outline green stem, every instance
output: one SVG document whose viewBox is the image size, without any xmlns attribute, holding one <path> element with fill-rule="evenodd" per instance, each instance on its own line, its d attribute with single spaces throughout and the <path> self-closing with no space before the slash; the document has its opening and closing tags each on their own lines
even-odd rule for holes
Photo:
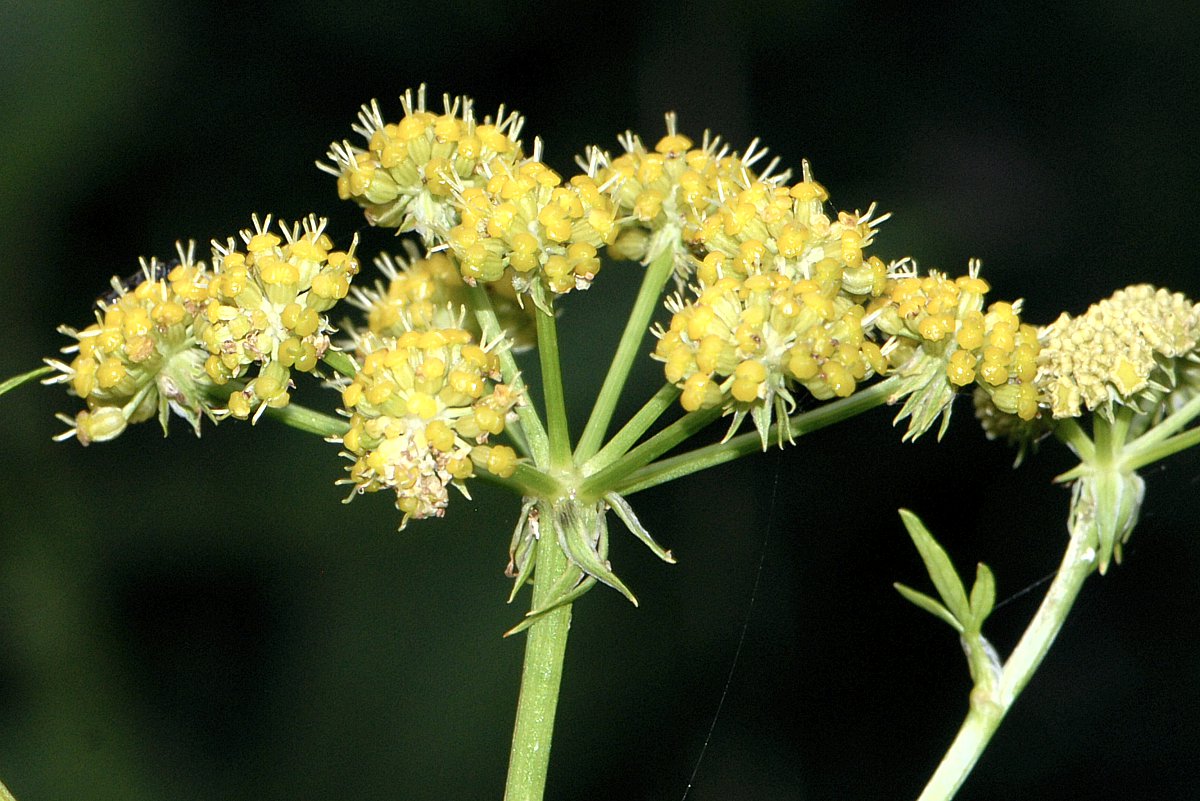
<svg viewBox="0 0 1200 801">
<path fill-rule="evenodd" d="M 1053 431 L 1054 435 L 1062 441 L 1085 463 L 1093 462 L 1096 457 L 1096 448 L 1093 442 L 1082 429 L 1074 418 L 1068 418 L 1055 423 Z M 1055 479 L 1059 481 L 1064 480 L 1061 476 Z"/>
<path fill-rule="evenodd" d="M 571 604 L 564 604 L 540 617 L 529 629 L 516 716 L 504 801 L 541 801 L 544 793 L 556 709 L 571 615 Z M 540 506 L 540 537 L 536 546 L 535 581 L 531 609 L 540 609 L 549 602 L 556 580 L 567 567 L 567 560 L 558 543 L 549 506 L 544 504 Z"/>
<path fill-rule="evenodd" d="M 46 365 L 16 376 L 15 376 L 0 383 L 0 396 L 15 388 L 23 384 L 34 380 L 41 377 L 55 372 L 53 367 Z"/>
<path fill-rule="evenodd" d="M 632 470 L 615 484 L 613 490 L 623 495 L 628 495 L 735 459 L 761 449 L 761 438 L 756 431 L 732 437 L 729 441 L 703 447 Z M 796 438 L 865 412 L 887 402 L 898 382 L 899 378 L 889 378 L 852 395 L 809 411 L 794 415 L 788 419 L 792 436 Z M 776 436 L 778 423 L 770 429 L 768 440 Z"/>
<path fill-rule="evenodd" d="M 343 376 L 350 378 L 355 376 L 357 372 L 357 366 L 351 357 L 346 353 L 339 351 L 329 350 L 322 358 L 323 362 L 332 369 Z"/>
<path fill-rule="evenodd" d="M 615 488 L 626 476 L 649 463 L 706 427 L 721 414 L 720 406 L 687 414 L 606 467 L 593 474 L 583 481 L 578 490 L 578 497 L 588 500 L 596 500 Z"/>
<path fill-rule="evenodd" d="M 545 429 L 533 405 L 511 350 L 503 345 L 497 346 L 497 354 L 501 362 L 502 375 L 506 383 L 526 398 L 526 402 L 516 406 L 516 412 L 531 455 L 536 465 L 545 466 L 549 460 L 549 446 Z M 503 339 L 504 333 L 485 289 L 481 286 L 468 287 L 468 298 L 473 312 L 480 327 L 485 342 L 493 342 Z"/>
<path fill-rule="evenodd" d="M 613 437 L 604 447 L 582 466 L 581 471 L 586 474 L 598 471 L 626 453 L 637 441 L 679 397 L 681 391 L 672 384 L 665 384 L 659 390 Z"/>
<path fill-rule="evenodd" d="M 1197 395 L 1144 434 L 1127 445 L 1124 452 L 1126 459 L 1141 460 L 1143 452 L 1149 452 L 1181 430 L 1200 414 L 1200 395 Z M 1141 465 L 1148 464 L 1156 459 L 1141 461 Z M 1171 451 L 1164 455 L 1175 452 Z"/>
<path fill-rule="evenodd" d="M 650 264 L 645 271 L 640 289 L 602 386 L 575 452 L 576 463 L 588 462 L 597 452 L 610 422 L 634 361 L 648 332 L 648 326 L 664 287 L 672 273 L 674 258 L 674 248 L 666 248 Z"/>
<path fill-rule="evenodd" d="M 547 298 L 549 313 L 535 308 L 536 329 L 549 436 L 550 464 L 557 469 L 565 469 L 571 464 L 571 453 L 556 323 L 553 311 L 552 298 Z"/>
<path fill-rule="evenodd" d="M 288 406 L 280 408 L 267 408 L 265 415 L 279 422 L 299 430 L 325 437 L 340 437 L 348 430 L 349 425 L 346 420 L 313 410 L 291 402 Z"/>
<path fill-rule="evenodd" d="M 475 477 L 508 490 L 522 497 L 557 497 L 563 494 L 563 487 L 558 481 L 530 464 L 519 463 L 512 476 L 505 478 L 490 473 L 481 463 L 475 462 L 476 471 Z"/>
<path fill-rule="evenodd" d="M 1006 663 L 992 693 L 981 693 L 979 686 L 972 693 L 971 708 L 958 734 L 921 795 L 918 801 L 947 801 L 954 796 L 978 760 L 1003 718 L 1045 657 L 1061 628 L 1086 579 L 1096 567 L 1097 532 L 1094 527 L 1080 527 L 1071 538 L 1063 561 L 1040 607 Z"/>
<path fill-rule="evenodd" d="M 16 801 L 8 789 L 4 785 L 1 781 L 0 783 L 0 801 Z"/>
<path fill-rule="evenodd" d="M 1181 434 L 1153 444 L 1148 447 L 1137 447 L 1124 453 L 1122 460 L 1122 469 L 1129 471 L 1135 471 L 1145 466 L 1178 452 L 1194 446 L 1200 443 L 1200 426 Z M 1141 445 L 1140 441 L 1136 444 Z"/>
</svg>

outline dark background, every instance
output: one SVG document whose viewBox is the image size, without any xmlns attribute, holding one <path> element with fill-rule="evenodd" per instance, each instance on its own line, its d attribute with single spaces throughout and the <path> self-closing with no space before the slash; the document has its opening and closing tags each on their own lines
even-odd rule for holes
<svg viewBox="0 0 1200 801">
<path fill-rule="evenodd" d="M 349 130 L 359 104 L 378 96 L 389 119 L 401 115 L 397 95 L 411 85 L 474 96 L 485 114 L 503 102 L 527 115 L 526 139 L 542 135 L 550 165 L 569 172 L 574 154 L 632 127 L 653 143 L 670 108 L 695 137 L 707 126 L 740 146 L 758 135 L 793 168 L 807 157 L 839 207 L 893 210 L 874 252 L 957 271 L 978 256 L 998 298 L 1027 297 L 1027 319 L 1044 323 L 1139 280 L 1200 295 L 1193 259 L 1200 16 L 1191 3 L 881 4 L 766 2 L 751 10 L 707 0 L 680 6 L 260 2 L 214 7 L 184 0 L 109 0 L 97 3 L 7 3 L 0 7 L 0 310 L 5 322 L 0 376 L 25 371 L 63 344 L 57 323 L 84 324 L 109 275 L 133 272 L 138 255 L 170 256 L 175 239 L 228 237 L 257 213 L 328 215 L 342 244 L 364 223 L 312 163 Z M 272 424 L 208 426 L 199 441 L 178 423 L 166 442 L 147 424 L 106 445 L 53 444 L 54 412 L 77 408 L 60 389 L 31 386 L 3 398 L 0 517 L 0 774 L 19 799 L 468 799 L 501 797 L 523 642 L 499 638 L 522 610 L 505 606 L 504 558 L 517 503 L 481 484 L 446 517 L 395 533 L 397 515 L 382 495 L 342 506 L 334 446 Z M 633 498 L 646 524 L 681 560 L 668 568 L 623 535 L 613 543 L 613 564 L 642 600 L 640 610 L 599 589 L 577 605 L 548 789 L 549 799 L 680 799 L 717 707 L 757 579 L 744 647 L 690 799 L 915 798 L 964 714 L 969 681 L 953 632 L 895 595 L 891 581 L 928 586 L 894 510 L 905 505 L 921 513 L 961 567 L 987 560 L 1005 599 L 1054 570 L 1065 542 L 1066 491 L 1049 483 L 1071 460 L 1055 444 L 1015 473 L 1007 450 L 982 438 L 964 399 L 946 441 L 903 445 L 885 410 L 804 439 L 794 449 L 751 458 Z M 1057 644 L 962 792 L 962 799 L 1191 797 L 1200 751 L 1196 517 L 1200 464 L 1191 452 L 1149 472 L 1147 507 L 1122 566 L 1089 583 Z M 616 264 L 566 305 L 562 327 L 576 432 L 635 288 L 637 267 Z M 988 634 L 1006 654 L 1036 606 L 1040 589 L 996 610 Z M 623 414 L 656 388 L 660 369 L 645 359 Z M 364 231 L 364 255 L 394 245 L 384 232 Z"/>
</svg>

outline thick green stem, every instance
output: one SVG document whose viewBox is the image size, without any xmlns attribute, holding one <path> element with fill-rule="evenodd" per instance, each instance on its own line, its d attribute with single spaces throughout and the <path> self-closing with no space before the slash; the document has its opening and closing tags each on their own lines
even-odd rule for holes
<svg viewBox="0 0 1200 801">
<path fill-rule="evenodd" d="M 542 801 L 549 761 L 553 728 L 571 616 L 571 604 L 564 604 L 540 617 L 528 630 L 525 656 L 515 722 L 504 801 Z M 567 560 L 558 543 L 549 505 L 540 506 L 540 537 L 536 546 L 535 581 L 531 609 L 539 609 L 550 601 L 556 580 L 567 567 Z"/>
<path fill-rule="evenodd" d="M 672 273 L 675 255 L 673 248 L 665 248 L 646 269 L 641 286 L 605 379 L 575 452 L 576 462 L 580 464 L 591 459 L 599 449 L 634 361 L 648 332 L 649 323 L 665 285 Z"/>
<path fill-rule="evenodd" d="M 535 308 L 536 326 L 549 438 L 550 465 L 563 471 L 571 464 L 571 453 L 556 323 L 551 304 L 548 313 Z"/>
<path fill-rule="evenodd" d="M 619 479 L 613 489 L 623 495 L 628 495 L 735 459 L 761 449 L 761 438 L 756 431 L 732 437 L 729 441 L 703 447 L 635 469 Z M 792 416 L 789 420 L 791 435 L 796 438 L 857 415 L 886 403 L 895 389 L 898 379 L 890 378 L 847 397 Z M 774 439 L 778 428 L 778 423 L 770 429 L 768 440 Z"/>
<path fill-rule="evenodd" d="M 979 686 L 972 693 L 971 708 L 958 734 L 921 795 L 918 801 L 947 801 L 953 797 L 976 763 L 1005 715 L 1043 660 L 1058 634 L 1086 579 L 1096 568 L 1097 533 L 1094 527 L 1080 527 L 1072 536 L 1057 574 L 1036 614 L 1006 663 L 991 693 L 981 693 Z"/>
<path fill-rule="evenodd" d="M 517 392 L 525 396 L 526 402 L 516 406 L 516 412 L 533 460 L 539 466 L 547 466 L 549 462 L 549 447 L 546 431 L 529 397 L 528 392 L 510 348 L 501 345 L 496 350 L 500 360 L 503 378 Z M 504 334 L 486 291 L 482 286 L 468 287 L 468 299 L 481 331 L 485 342 L 495 342 L 502 339 Z"/>
</svg>

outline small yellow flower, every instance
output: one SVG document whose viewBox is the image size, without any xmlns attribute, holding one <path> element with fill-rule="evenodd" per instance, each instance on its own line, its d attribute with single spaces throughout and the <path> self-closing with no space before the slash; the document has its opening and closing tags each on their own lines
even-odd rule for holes
<svg viewBox="0 0 1200 801">
<path fill-rule="evenodd" d="M 447 328 L 405 332 L 397 338 L 374 338 L 375 349 L 360 356 L 360 367 L 354 378 L 342 383 L 342 402 L 351 427 L 341 439 L 344 455 L 351 460 L 350 477 L 339 482 L 353 485 L 355 494 L 385 490 L 394 491 L 403 526 L 410 520 L 443 515 L 449 501 L 448 488 L 451 484 L 466 493 L 463 482 L 474 475 L 474 462 L 500 476 L 510 475 L 516 464 L 515 454 L 501 446 L 485 449 L 490 437 L 501 433 L 519 397 L 511 387 L 500 382 L 500 367 L 494 344 L 482 348 L 464 328 Z"/>
<path fill-rule="evenodd" d="M 244 378 L 253 365 L 259 368 L 257 376 L 230 396 L 228 412 L 237 418 L 257 417 L 268 407 L 283 407 L 290 401 L 290 371 L 313 372 L 330 346 L 330 325 L 324 313 L 349 293 L 350 283 L 359 268 L 354 254 L 356 239 L 347 251 L 337 251 L 324 231 L 327 221 L 311 216 L 294 225 L 279 224 L 280 235 L 271 231 L 271 216 L 261 220 L 255 215 L 252 228 L 241 231 L 242 251 L 233 237 L 222 243 L 213 240 L 214 261 L 205 310 L 197 319 L 196 336 L 210 353 L 204 365 L 210 380 L 219 385 Z"/>
<path fill-rule="evenodd" d="M 352 286 L 349 302 L 366 312 L 367 332 L 378 337 L 398 337 L 408 330 L 425 330 L 437 328 L 467 327 L 478 340 L 480 332 L 474 317 L 462 313 L 468 303 L 467 288 L 453 255 L 445 251 L 434 252 L 422 257 L 416 245 L 405 240 L 407 259 L 383 253 L 374 260 L 387 283 L 377 281 L 373 287 Z M 500 325 L 513 349 L 518 352 L 532 347 L 536 340 L 532 305 L 521 305 L 511 282 L 502 280 L 486 286 Z"/>
<path fill-rule="evenodd" d="M 319 168 L 337 177 L 339 197 L 353 200 L 365 209 L 366 218 L 373 225 L 417 232 L 428 245 L 458 224 L 458 212 L 453 201 L 453 186 L 481 186 L 486 180 L 487 165 L 496 162 L 513 165 L 523 160 L 519 135 L 524 122 L 520 115 L 500 109 L 494 122 L 489 118 L 477 122 L 472 99 L 445 95 L 442 115 L 426 110 L 426 90 L 423 84 L 414 98 L 411 88 L 401 99 L 405 115 L 398 123 L 385 123 L 377 102 L 362 106 L 354 131 L 368 141 L 366 151 L 345 142 L 332 144 L 329 153 L 331 164 L 318 163 Z"/>
<path fill-rule="evenodd" d="M 692 218 L 686 255 L 694 278 L 686 299 L 679 292 L 666 303 L 673 316 L 668 328 L 655 331 L 659 340 L 653 357 L 664 362 L 666 379 L 681 388 L 680 402 L 688 412 L 719 405 L 734 418 L 730 433 L 750 414 L 765 446 L 772 419 L 779 418 L 778 441 L 791 439 L 786 420 L 795 407 L 794 389 L 802 387 L 819 400 L 850 396 L 860 384 L 887 368 L 881 347 L 874 340 L 874 315 L 867 314 L 867 304 L 885 292 L 890 268 L 875 256 L 865 257 L 862 250 L 871 244 L 875 226 L 887 217 L 843 212 L 830 219 L 824 206 L 829 196 L 804 164 L 802 181 L 789 187 L 775 180 L 754 179 L 746 162 L 741 164 L 739 181 L 713 170 L 720 199 Z"/>
<path fill-rule="evenodd" d="M 841 293 L 822 291 L 818 283 L 808 279 L 795 280 L 774 270 L 742 278 L 727 276 L 702 289 L 694 300 L 684 301 L 678 294 L 667 302 L 673 316 L 668 328 L 655 331 L 659 339 L 653 357 L 663 362 L 666 379 L 682 388 L 681 403 L 688 412 L 721 405 L 733 418 L 730 434 L 750 414 L 766 447 L 769 428 L 774 417 L 780 419 L 779 443 L 791 438 L 785 421 L 795 407 L 794 389 L 802 387 L 819 400 L 852 395 L 858 384 L 886 368 L 880 347 L 868 338 L 870 327 L 863 306 Z"/>
<path fill-rule="evenodd" d="M 574 176 L 568 183 L 538 159 L 537 147 L 532 158 L 512 167 L 499 161 L 489 165 L 489 178 L 483 186 L 456 186 L 456 198 L 461 222 L 448 233 L 446 240 L 458 261 L 464 279 L 473 284 L 478 281 L 490 283 L 508 279 L 519 294 L 529 294 L 541 306 L 546 292 L 558 294 L 589 287 L 600 268 L 599 249 L 613 242 L 619 232 L 614 205 L 610 196 L 587 175 Z"/>
<path fill-rule="evenodd" d="M 700 147 L 694 147 L 691 139 L 677 131 L 677 118 L 671 113 L 666 115 L 667 135 L 660 139 L 652 151 L 631 131 L 618 138 L 625 152 L 616 158 L 594 146 L 580 163 L 598 186 L 612 187 L 620 226 L 619 234 L 609 245 L 610 253 L 620 258 L 640 260 L 647 264 L 668 249 L 674 252 L 677 275 L 683 278 L 690 274 L 694 264 L 688 255 L 687 246 L 704 222 L 726 199 L 755 183 L 772 186 L 787 179 L 787 173 L 771 176 L 778 160 L 772 161 L 760 175 L 751 168 L 767 153 L 753 140 L 744 155 L 731 152 L 716 138 L 705 134 Z"/>
<path fill-rule="evenodd" d="M 59 372 L 45 383 L 66 383 L 72 393 L 84 399 L 88 408 L 72 418 L 60 415 L 72 428 L 55 439 L 77 438 L 82 445 L 114 439 L 128 424 L 144 421 L 157 414 L 165 434 L 171 409 L 189 422 L 198 435 L 202 415 L 213 418 L 212 398 L 213 384 L 202 367 L 207 354 L 197 343 L 195 328 L 207 305 L 207 290 L 211 276 L 203 263 L 194 261 L 194 242 L 186 248 L 177 245 L 178 259 L 168 264 L 154 260 L 142 261 L 140 271 L 126 280 L 112 279 L 113 291 L 97 302 L 96 323 L 78 331 L 63 325 L 59 330 L 78 341 L 62 351 L 75 356 L 69 363 L 51 358 L 47 362 Z"/>
<path fill-rule="evenodd" d="M 979 276 L 980 262 L 971 261 L 967 274 L 953 278 L 934 270 L 921 277 L 913 264 L 899 265 L 888 279 L 884 294 L 870 305 L 879 329 L 893 337 L 886 347 L 895 370 L 904 380 L 894 399 L 908 398 L 897 419 L 911 418 L 905 438 L 914 438 L 925 432 L 941 414 L 943 421 L 939 434 L 945 430 L 956 391 L 976 384 L 1000 410 L 1031 422 L 1039 413 L 1039 394 L 1034 382 L 1039 345 L 1036 328 L 1020 321 L 1020 303 L 996 302 L 984 310 L 984 297 L 991 287 Z"/>
</svg>

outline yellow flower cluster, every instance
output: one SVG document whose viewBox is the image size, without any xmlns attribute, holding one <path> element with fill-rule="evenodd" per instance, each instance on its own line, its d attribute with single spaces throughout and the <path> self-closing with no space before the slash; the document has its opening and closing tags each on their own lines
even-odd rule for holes
<svg viewBox="0 0 1200 801">
<path fill-rule="evenodd" d="M 58 330 L 78 341 L 62 351 L 76 356 L 69 362 L 46 360 L 59 372 L 47 383 L 67 383 L 72 391 L 86 402 L 87 409 L 73 417 L 59 416 L 72 427 L 57 439 L 76 437 L 82 445 L 110 440 L 122 433 L 128 424 L 144 421 L 157 414 L 165 432 L 171 408 L 189 421 L 198 434 L 201 415 L 213 416 L 209 395 L 212 385 L 202 368 L 204 353 L 196 345 L 194 326 L 206 306 L 209 276 L 203 264 L 194 260 L 191 248 L 179 248 L 179 259 L 168 265 L 154 260 L 142 263 L 140 271 L 128 280 L 113 279 L 113 291 L 97 302 L 96 322 L 80 331 L 64 326 Z"/>
<path fill-rule="evenodd" d="M 719 406 L 734 416 L 731 432 L 750 414 L 765 444 L 773 416 L 781 419 L 778 441 L 791 437 L 785 421 L 795 406 L 794 389 L 801 386 L 818 399 L 850 396 L 860 383 L 887 368 L 880 346 L 871 339 L 874 324 L 865 307 L 887 286 L 888 268 L 879 258 L 863 256 L 879 218 L 842 212 L 833 220 L 825 213 L 826 190 L 813 180 L 806 164 L 803 180 L 789 187 L 758 179 L 743 186 L 720 179 L 722 200 L 693 218 L 687 235 L 694 280 L 687 299 L 678 294 L 667 302 L 673 316 L 666 330 L 659 330 L 654 357 L 664 362 L 666 379 L 682 389 L 681 404 L 689 411 Z"/>
<path fill-rule="evenodd" d="M 598 249 L 615 241 L 619 231 L 616 208 L 611 199 L 591 177 L 580 174 L 564 185 L 561 177 L 538 159 L 533 158 L 513 167 L 498 161 L 489 166 L 492 173 L 484 185 L 462 187 L 456 198 L 462 221 L 447 234 L 448 244 L 460 262 L 462 274 L 468 282 L 496 282 L 509 273 L 518 292 L 531 293 L 537 302 L 545 289 L 558 294 L 589 287 L 600 267 Z"/>
<path fill-rule="evenodd" d="M 443 515 L 448 502 L 448 488 L 452 483 L 465 493 L 462 482 L 472 476 L 475 463 L 500 477 L 511 475 L 516 466 L 516 454 L 506 446 L 487 447 L 488 438 L 504 431 L 507 416 L 518 400 L 518 394 L 500 380 L 499 360 L 492 347 L 476 345 L 470 333 L 462 328 L 437 328 L 408 332 L 386 341 L 363 358 L 357 374 L 342 390 L 342 402 L 350 418 L 350 428 L 341 440 L 347 457 L 352 460 L 349 478 L 340 482 L 354 485 L 354 493 L 394 490 L 397 508 L 404 513 L 403 521 Z"/>
<path fill-rule="evenodd" d="M 332 144 L 329 153 L 331 164 L 318 163 L 319 167 L 337 177 L 339 197 L 359 203 L 371 225 L 396 228 L 401 232 L 416 231 L 428 245 L 458 223 L 458 213 L 454 203 L 455 187 L 480 186 L 486 181 L 488 167 L 497 163 L 513 166 L 523 159 L 518 137 L 524 120 L 516 113 L 506 114 L 502 106 L 495 121 L 477 122 L 470 98 L 444 96 L 444 113 L 436 114 L 427 110 L 425 85 L 420 86 L 415 101 L 411 89 L 401 98 L 405 115 L 398 123 L 385 123 L 377 103 L 363 106 L 354 130 L 368 141 L 366 151 L 345 142 Z"/>
<path fill-rule="evenodd" d="M 995 302 L 984 313 L 982 304 L 990 287 L 979 275 L 979 262 L 972 262 L 967 275 L 952 279 L 934 270 L 925 276 L 897 275 L 889 280 L 887 291 L 874 308 L 879 329 L 897 338 L 898 344 L 893 360 L 902 375 L 915 378 L 913 399 L 947 406 L 953 390 L 976 384 L 985 391 L 999 409 L 1027 421 L 1038 415 L 1039 394 L 1035 382 L 1039 345 L 1036 328 L 1019 320 L 1020 303 Z"/>
<path fill-rule="evenodd" d="M 619 140 L 625 152 L 616 158 L 598 148 L 592 148 L 581 165 L 599 186 L 612 186 L 615 204 L 622 223 L 619 234 L 609 251 L 619 258 L 650 261 L 666 250 L 674 251 L 677 273 L 685 278 L 694 266 L 685 248 L 703 221 L 720 206 L 723 200 L 747 187 L 756 180 L 771 184 L 786 180 L 786 174 L 771 178 L 770 174 L 777 162 L 772 162 L 761 176 L 757 176 L 750 167 L 766 155 L 766 149 L 758 149 L 756 139 L 742 156 L 730 151 L 717 138 L 706 135 L 697 149 L 690 138 L 678 132 L 675 114 L 666 117 L 667 133 L 650 152 L 637 135 L 627 131 Z"/>
<path fill-rule="evenodd" d="M 1175 383 L 1174 360 L 1181 358 L 1195 359 L 1193 352 L 1200 337 L 1200 305 L 1193 304 L 1184 295 L 1146 285 L 1135 284 L 1090 307 L 1085 314 L 1074 318 L 1065 313 L 1040 332 L 1042 347 L 1038 362 L 1037 382 L 1054 419 L 1079 416 L 1084 406 L 1111 419 L 1114 404 L 1137 406 L 1140 396 L 1149 393 L 1162 393 Z"/>
<path fill-rule="evenodd" d="M 470 315 L 463 319 L 462 310 L 468 303 L 465 285 L 454 257 L 442 250 L 422 257 L 414 244 L 406 241 L 407 259 L 384 253 L 374 260 L 387 283 L 377 281 L 374 287 L 352 286 L 349 302 L 366 313 L 367 332 L 378 337 L 397 337 L 409 330 L 456 327 L 465 324 L 476 338 L 480 338 L 480 331 Z M 500 324 L 515 351 L 531 347 L 534 341 L 532 306 L 520 304 L 511 282 L 501 282 L 485 285 Z"/>
<path fill-rule="evenodd" d="M 214 242 L 213 274 L 207 288 L 208 305 L 197 321 L 196 336 L 210 354 L 204 366 L 210 380 L 219 386 L 243 377 L 254 364 L 260 368 L 255 378 L 229 396 L 228 412 L 239 419 L 260 415 L 266 407 L 284 407 L 290 400 L 290 371 L 311 372 L 328 349 L 330 324 L 323 313 L 348 294 L 352 277 L 359 271 L 353 243 L 348 251 L 336 251 L 324 230 L 327 220 L 311 217 L 291 226 L 280 223 L 281 236 L 271 232 L 269 215 L 265 220 L 253 219 L 253 229 L 242 230 L 243 251 L 232 237 L 224 244 Z"/>
</svg>

